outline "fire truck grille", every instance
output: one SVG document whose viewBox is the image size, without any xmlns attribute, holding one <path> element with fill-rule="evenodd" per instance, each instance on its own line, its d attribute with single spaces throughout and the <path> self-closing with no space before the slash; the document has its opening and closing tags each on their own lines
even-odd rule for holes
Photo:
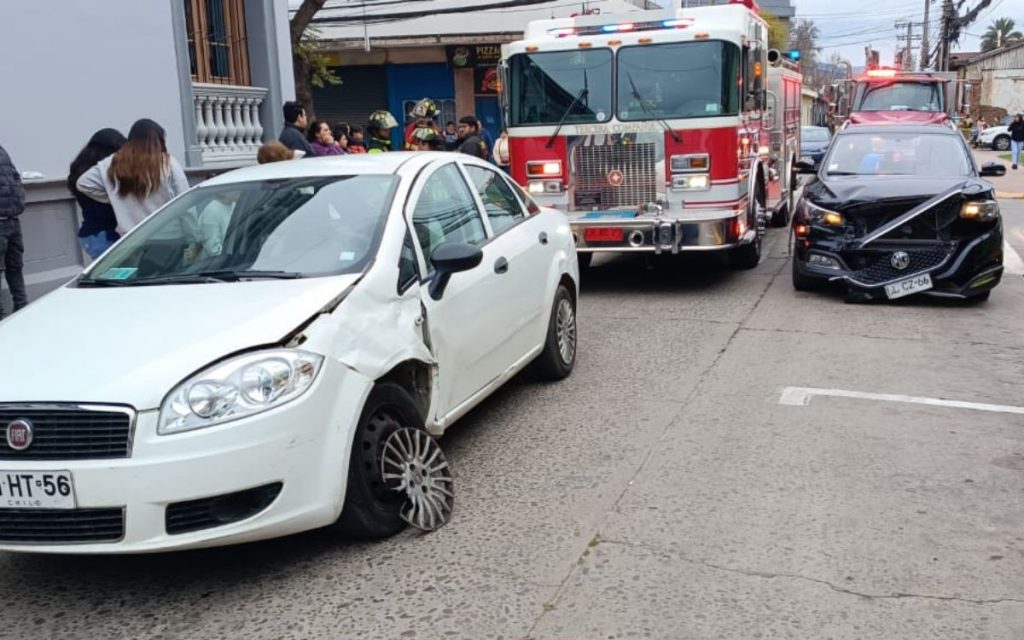
<svg viewBox="0 0 1024 640">
<path fill-rule="evenodd" d="M 574 202 L 576 210 L 604 210 L 620 208 L 634 208 L 657 200 L 658 181 L 655 168 L 656 156 L 656 145 L 652 143 L 629 143 L 631 144 L 581 145 L 575 148 L 573 154 L 573 164 L 575 168 L 575 187 Z"/>
</svg>

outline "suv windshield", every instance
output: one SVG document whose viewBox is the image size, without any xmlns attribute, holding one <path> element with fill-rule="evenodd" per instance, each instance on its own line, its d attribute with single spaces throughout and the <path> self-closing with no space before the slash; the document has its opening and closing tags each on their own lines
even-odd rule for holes
<svg viewBox="0 0 1024 640">
<path fill-rule="evenodd" d="M 361 271 L 374 255 L 398 179 L 393 175 L 339 176 L 258 181 L 196 188 L 173 201 L 134 231 L 89 270 L 79 284 L 142 284 L 155 282 L 236 280 L 242 278 L 324 276 Z"/>
<path fill-rule="evenodd" d="M 866 83 L 861 86 L 859 104 L 855 111 L 909 111 L 942 112 L 942 95 L 941 86 L 935 83 L 892 82 L 890 83 Z"/>
<path fill-rule="evenodd" d="M 619 50 L 617 68 L 617 104 L 619 119 L 626 120 L 664 119 L 734 115 L 739 112 L 739 48 L 732 44 L 719 41 L 706 41 L 627 47 Z"/>
<path fill-rule="evenodd" d="M 592 123 L 608 121 L 612 113 L 612 52 L 608 49 L 584 50 L 526 54 L 518 54 L 510 58 L 510 125 L 557 125 L 565 116 L 566 123 Z M 572 104 L 579 97 L 578 104 Z"/>
<path fill-rule="evenodd" d="M 840 135 L 833 145 L 826 164 L 828 175 L 900 175 L 962 177 L 972 175 L 973 165 L 959 136 L 935 134 L 899 133 L 847 133 Z"/>
</svg>

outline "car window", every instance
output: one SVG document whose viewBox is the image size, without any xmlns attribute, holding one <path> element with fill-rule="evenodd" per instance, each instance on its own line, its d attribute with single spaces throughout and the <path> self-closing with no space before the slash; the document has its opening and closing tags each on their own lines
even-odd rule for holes
<svg viewBox="0 0 1024 640">
<path fill-rule="evenodd" d="M 417 262 L 411 234 L 407 230 L 403 243 L 400 255 L 399 264 L 399 274 L 398 289 L 399 293 L 404 292 L 419 276 L 419 270 Z"/>
<path fill-rule="evenodd" d="M 476 166 L 466 166 L 467 172 L 477 192 L 482 200 L 495 235 L 514 225 L 525 217 L 521 204 L 508 184 L 496 171 Z"/>
<path fill-rule="evenodd" d="M 894 175 L 949 176 L 961 177 L 970 175 L 973 170 L 973 163 L 963 147 L 963 141 L 957 136 L 936 134 L 888 133 L 847 133 L 837 139 L 827 163 L 827 172 L 832 175 Z"/>
<path fill-rule="evenodd" d="M 432 271 L 430 258 L 437 247 L 446 242 L 456 242 L 480 244 L 487 238 L 480 212 L 460 171 L 453 162 L 435 172 L 427 179 L 413 213 L 413 226 L 427 263 L 428 271 Z"/>
<path fill-rule="evenodd" d="M 398 179 L 390 175 L 366 175 L 299 178 L 248 182 L 196 188 L 173 201 L 148 220 L 90 269 L 88 278 L 129 285 L 138 281 L 195 277 L 205 273 L 282 272 L 300 276 L 318 276 L 358 272 L 373 259 Z"/>
<path fill-rule="evenodd" d="M 526 192 L 518 183 L 510 180 L 509 183 L 525 207 L 528 215 L 535 215 L 541 212 L 540 206 Z"/>
</svg>

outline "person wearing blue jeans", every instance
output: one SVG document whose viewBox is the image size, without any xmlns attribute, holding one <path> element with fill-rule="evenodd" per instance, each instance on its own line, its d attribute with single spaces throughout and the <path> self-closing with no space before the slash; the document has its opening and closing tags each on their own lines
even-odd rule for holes
<svg viewBox="0 0 1024 640">
<path fill-rule="evenodd" d="M 1018 113 L 1008 127 L 1011 140 L 1012 167 L 1015 171 L 1020 163 L 1021 150 L 1024 149 L 1024 116 Z"/>
</svg>

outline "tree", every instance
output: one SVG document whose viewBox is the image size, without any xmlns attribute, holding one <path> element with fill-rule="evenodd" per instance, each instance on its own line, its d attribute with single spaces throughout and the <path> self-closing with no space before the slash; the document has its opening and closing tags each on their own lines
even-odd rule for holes
<svg viewBox="0 0 1024 640">
<path fill-rule="evenodd" d="M 820 36 L 820 31 L 813 21 L 809 19 L 799 19 L 790 31 L 789 36 L 789 47 L 800 51 L 804 80 L 805 85 L 813 87 L 821 86 L 818 67 L 818 40 Z"/>
<path fill-rule="evenodd" d="M 789 47 L 790 29 L 790 24 L 789 20 L 784 20 L 768 11 L 762 10 L 761 13 L 762 18 L 768 23 L 768 45 L 770 49 L 775 49 L 784 52 Z"/>
<path fill-rule="evenodd" d="M 1015 20 L 1003 17 L 993 21 L 983 36 L 981 43 L 981 48 L 983 52 L 991 51 L 1008 44 L 1024 40 L 1024 34 L 1015 30 Z"/>
<path fill-rule="evenodd" d="M 296 91 L 296 99 L 305 106 L 310 120 L 315 119 L 315 112 L 312 91 L 313 86 L 322 87 L 326 84 L 336 85 L 342 82 L 328 67 L 326 57 L 322 52 L 318 43 L 318 32 L 309 26 L 318 11 L 323 8 L 327 0 L 304 0 L 290 19 L 290 30 Z"/>
</svg>

